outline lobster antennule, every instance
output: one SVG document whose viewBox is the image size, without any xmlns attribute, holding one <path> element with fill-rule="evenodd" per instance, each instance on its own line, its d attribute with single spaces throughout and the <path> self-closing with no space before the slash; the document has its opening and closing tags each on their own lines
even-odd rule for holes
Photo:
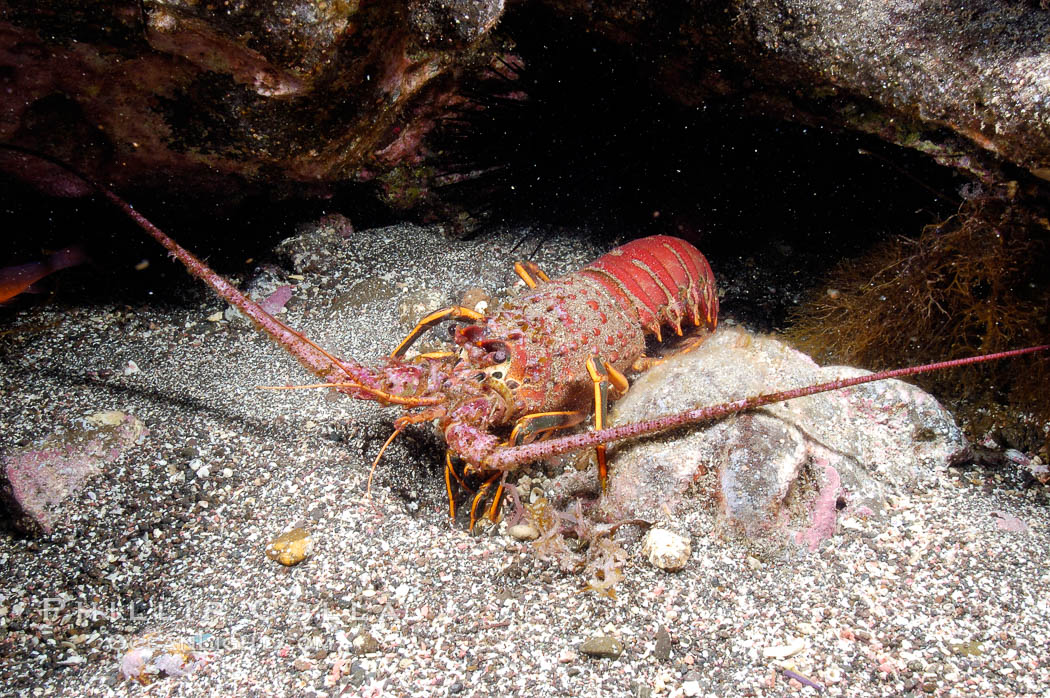
<svg viewBox="0 0 1050 698">
<path fill-rule="evenodd" d="M 513 447 L 496 448 L 480 460 L 483 468 L 498 470 L 511 470 L 518 465 L 619 440 L 651 434 L 681 426 L 711 420 L 774 403 L 891 378 L 897 378 L 989 361 L 1010 358 L 1050 350 L 1050 344 L 1025 348 L 872 373 L 867 375 L 835 380 L 810 386 L 754 396 L 719 405 L 699 408 L 639 422 Z"/>
<path fill-rule="evenodd" d="M 442 395 L 434 395 L 426 397 L 419 397 L 401 396 L 354 382 L 330 382 L 323 383 L 300 385 L 268 386 L 256 386 L 256 389 L 267 390 L 286 390 L 348 388 L 356 392 L 362 393 L 381 402 L 406 406 L 432 406 L 441 404 L 447 399 Z"/>
</svg>

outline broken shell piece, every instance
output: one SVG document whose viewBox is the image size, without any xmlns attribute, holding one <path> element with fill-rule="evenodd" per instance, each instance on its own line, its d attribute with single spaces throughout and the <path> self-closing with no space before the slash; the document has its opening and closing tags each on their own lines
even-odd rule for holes
<svg viewBox="0 0 1050 698">
<path fill-rule="evenodd" d="M 120 672 L 125 679 L 133 680 L 145 685 L 163 677 L 179 677 L 191 674 L 208 662 L 212 657 L 209 653 L 201 652 L 182 642 L 170 642 L 152 635 L 148 635 L 135 642 L 122 658 Z"/>
<path fill-rule="evenodd" d="M 668 529 L 658 528 L 652 528 L 646 535 L 642 545 L 642 552 L 653 566 L 666 571 L 677 571 L 683 568 L 687 562 L 691 553 L 691 547 L 689 539 Z"/>
<path fill-rule="evenodd" d="M 795 638 L 787 644 L 768 647 L 763 650 L 763 656 L 770 659 L 783 660 L 793 656 L 805 649 L 805 642 L 803 638 Z"/>
</svg>

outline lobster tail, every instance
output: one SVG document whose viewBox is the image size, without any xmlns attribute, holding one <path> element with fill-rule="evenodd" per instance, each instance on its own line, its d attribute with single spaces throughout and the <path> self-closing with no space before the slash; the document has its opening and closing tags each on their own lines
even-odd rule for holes
<svg viewBox="0 0 1050 698">
<path fill-rule="evenodd" d="M 653 236 L 633 241 L 617 248 L 585 267 L 580 273 L 596 280 L 623 306 L 632 308 L 637 314 L 639 322 L 648 332 L 660 336 L 660 325 L 669 325 L 682 335 L 681 321 L 687 315 L 694 325 L 714 328 L 717 323 L 718 302 L 713 273 L 707 261 L 695 247 L 681 239 L 668 236 Z"/>
</svg>

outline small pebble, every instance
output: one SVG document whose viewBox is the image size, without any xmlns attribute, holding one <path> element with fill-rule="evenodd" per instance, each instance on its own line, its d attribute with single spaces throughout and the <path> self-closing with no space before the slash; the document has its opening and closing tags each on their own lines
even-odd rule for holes
<svg viewBox="0 0 1050 698">
<path fill-rule="evenodd" d="M 279 536 L 268 544 L 266 548 L 266 553 L 269 558 L 276 561 L 285 566 L 293 566 L 303 561 L 312 552 L 313 542 L 306 528 L 297 527 Z"/>
<path fill-rule="evenodd" d="M 579 648 L 581 653 L 592 657 L 616 659 L 623 653 L 623 646 L 621 642 L 615 638 L 607 635 L 603 635 L 590 638 L 582 643 Z"/>
<path fill-rule="evenodd" d="M 356 654 L 364 655 L 380 651 L 380 647 L 379 642 L 369 633 L 363 632 L 355 637 L 352 643 Z"/>
<path fill-rule="evenodd" d="M 653 656 L 660 661 L 665 661 L 670 658 L 671 648 L 671 639 L 667 628 L 661 625 L 658 629 L 655 636 L 655 644 Z"/>
<path fill-rule="evenodd" d="M 510 527 L 507 532 L 510 536 L 519 541 L 529 541 L 536 540 L 539 536 L 539 532 L 536 528 L 529 524 L 518 524 Z"/>
<path fill-rule="evenodd" d="M 763 650 L 763 657 L 781 660 L 786 659 L 802 651 L 805 647 L 805 641 L 801 638 L 795 638 L 790 642 L 785 644 L 768 647 Z"/>
<path fill-rule="evenodd" d="M 682 569 L 688 561 L 691 551 L 691 546 L 688 539 L 670 530 L 659 528 L 652 528 L 645 537 L 642 547 L 642 554 L 656 567 L 665 571 L 677 571 Z"/>
</svg>

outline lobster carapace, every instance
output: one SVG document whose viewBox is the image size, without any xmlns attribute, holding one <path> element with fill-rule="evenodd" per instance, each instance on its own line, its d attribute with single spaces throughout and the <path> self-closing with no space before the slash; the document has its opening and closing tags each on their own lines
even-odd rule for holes
<svg viewBox="0 0 1050 698">
<path fill-rule="evenodd" d="M 552 280 L 534 266 L 520 263 L 515 268 L 528 287 L 487 317 L 463 307 L 448 308 L 425 317 L 392 354 L 395 363 L 425 329 L 450 316 L 474 323 L 454 330 L 458 354 L 423 355 L 424 362 L 451 362 L 439 385 L 413 394 L 421 398 L 427 393 L 442 395 L 446 404 L 432 408 L 428 415 L 437 419 L 451 453 L 464 459 L 467 472 L 484 471 L 483 460 L 490 451 L 502 445 L 516 446 L 583 421 L 592 403 L 595 428 L 603 428 L 608 400 L 628 389 L 624 373 L 650 363 L 644 356 L 646 334 L 661 336 L 661 326 L 668 326 L 681 336 L 683 322 L 700 328 L 700 334 L 681 349 L 694 348 L 717 323 L 718 303 L 711 265 L 695 247 L 682 239 L 656 235 L 620 246 L 577 272 Z M 598 446 L 599 477 L 604 486 L 606 477 L 605 446 Z M 494 433 L 500 426 L 514 426 L 505 445 Z M 454 472 L 450 460 L 445 464 L 450 498 Z M 499 470 L 487 475 L 490 482 L 501 474 Z"/>
</svg>

